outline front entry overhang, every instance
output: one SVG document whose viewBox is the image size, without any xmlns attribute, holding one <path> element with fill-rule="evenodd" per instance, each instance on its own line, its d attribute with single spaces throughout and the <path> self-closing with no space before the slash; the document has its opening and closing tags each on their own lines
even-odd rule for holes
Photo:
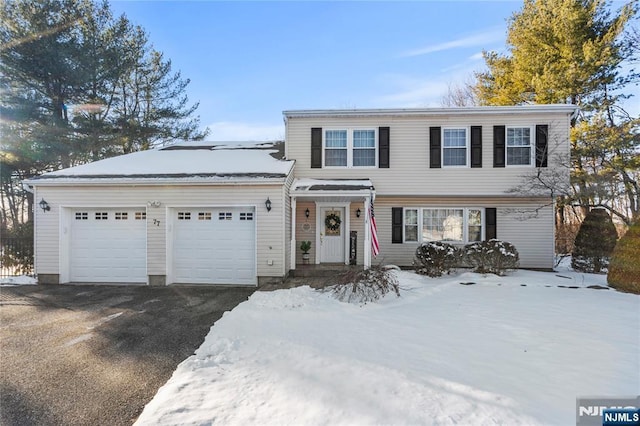
<svg viewBox="0 0 640 426">
<path fill-rule="evenodd" d="M 296 217 L 297 201 L 314 201 L 317 206 L 334 204 L 348 207 L 352 203 L 363 203 L 364 209 L 364 267 L 369 268 L 371 264 L 371 240 L 370 217 L 370 209 L 375 197 L 375 189 L 370 179 L 310 179 L 302 178 L 294 181 L 290 190 L 291 204 L 291 268 L 296 269 Z M 347 265 L 349 259 L 345 258 L 345 262 Z M 347 229 L 350 224 L 346 223 Z"/>
</svg>

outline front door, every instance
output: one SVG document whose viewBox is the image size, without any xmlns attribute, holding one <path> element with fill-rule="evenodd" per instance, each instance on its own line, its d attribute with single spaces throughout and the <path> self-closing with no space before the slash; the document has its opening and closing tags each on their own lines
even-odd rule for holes
<svg viewBox="0 0 640 426">
<path fill-rule="evenodd" d="M 345 227 L 344 220 L 344 213 L 345 209 L 342 207 L 323 207 L 319 209 L 321 221 L 320 226 L 320 263 L 345 263 L 345 246 L 344 231 Z"/>
</svg>

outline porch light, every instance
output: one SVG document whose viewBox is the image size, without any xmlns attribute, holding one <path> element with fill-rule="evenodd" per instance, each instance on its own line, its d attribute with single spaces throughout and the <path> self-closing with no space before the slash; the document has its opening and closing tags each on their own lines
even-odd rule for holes
<svg viewBox="0 0 640 426">
<path fill-rule="evenodd" d="M 309 218 L 310 214 L 310 212 L 308 208 L 306 208 L 305 213 L 305 217 L 308 218 Z"/>
<path fill-rule="evenodd" d="M 268 212 L 270 212 L 272 207 L 272 204 L 269 198 L 269 196 L 265 202 L 265 206 Z"/>
<path fill-rule="evenodd" d="M 356 216 L 359 218 L 361 215 L 361 210 L 359 207 L 356 211 Z"/>
<path fill-rule="evenodd" d="M 48 203 L 43 199 L 40 200 L 39 205 L 43 211 L 43 212 L 50 211 L 50 207 Z"/>
</svg>

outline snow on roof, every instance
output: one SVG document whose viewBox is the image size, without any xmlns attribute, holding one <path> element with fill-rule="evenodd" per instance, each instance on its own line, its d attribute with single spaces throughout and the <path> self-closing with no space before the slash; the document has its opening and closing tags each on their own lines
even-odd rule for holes
<svg viewBox="0 0 640 426">
<path fill-rule="evenodd" d="M 372 182 L 368 179 L 346 180 L 336 179 L 332 180 L 326 179 L 313 179 L 303 178 L 301 179 L 296 179 L 292 186 L 292 190 L 301 192 L 304 191 L 343 191 L 366 190 L 373 190 L 374 188 Z"/>
<path fill-rule="evenodd" d="M 58 182 L 77 179 L 120 179 L 124 178 L 139 179 L 168 178 L 191 178 L 195 177 L 214 178 L 246 178 L 250 179 L 261 178 L 282 178 L 287 176 L 292 169 L 294 161 L 279 160 L 270 155 L 277 153 L 277 149 L 271 149 L 273 145 L 233 146 L 219 146 L 217 142 L 181 142 L 166 147 L 123 155 L 44 174 L 31 181 L 54 180 Z"/>
</svg>

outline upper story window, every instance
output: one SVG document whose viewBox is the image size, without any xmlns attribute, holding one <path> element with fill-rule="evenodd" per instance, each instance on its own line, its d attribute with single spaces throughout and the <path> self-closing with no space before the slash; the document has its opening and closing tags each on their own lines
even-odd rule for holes
<svg viewBox="0 0 640 426">
<path fill-rule="evenodd" d="M 347 132 L 346 130 L 327 130 L 325 134 L 325 166 L 329 166 L 346 167 L 348 159 Z"/>
<path fill-rule="evenodd" d="M 376 130 L 372 129 L 328 129 L 324 131 L 324 167 L 376 167 L 376 155 L 377 149 Z"/>
<path fill-rule="evenodd" d="M 531 137 L 531 127 L 508 127 L 506 131 L 506 166 L 521 165 L 532 165 L 532 153 L 533 153 Z"/>
<path fill-rule="evenodd" d="M 445 128 L 443 131 L 443 139 L 442 150 L 443 166 L 467 166 L 468 148 L 467 128 Z"/>
</svg>

